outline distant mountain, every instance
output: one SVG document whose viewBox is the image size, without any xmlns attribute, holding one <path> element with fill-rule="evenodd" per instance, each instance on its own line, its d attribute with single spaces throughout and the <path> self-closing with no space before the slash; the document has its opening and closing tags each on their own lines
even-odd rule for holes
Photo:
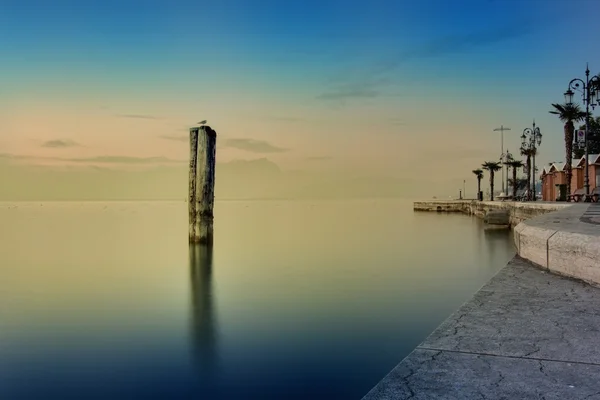
<svg viewBox="0 0 600 400">
<path fill-rule="evenodd" d="M 225 163 L 219 163 L 216 165 L 215 188 L 215 194 L 216 198 L 251 198 L 278 197 L 286 181 L 280 168 L 274 163 L 265 158 L 253 160 L 236 160 Z"/>
<path fill-rule="evenodd" d="M 415 182 L 408 179 L 399 179 L 383 177 L 330 177 L 307 182 L 303 185 L 299 185 L 291 190 L 289 196 L 293 198 L 337 198 L 341 199 L 345 198 L 400 197 L 411 197 Z"/>
<path fill-rule="evenodd" d="M 93 167 L 85 167 L 53 168 L 27 165 L 9 166 L 0 164 L 0 174 L 2 181 L 0 188 L 0 201 L 59 200 L 183 200 L 187 198 L 188 176 L 187 166 L 157 166 L 146 170 L 130 171 Z M 237 160 L 217 164 L 216 171 L 215 198 L 220 199 L 301 199 L 387 197 L 414 197 L 417 181 L 380 177 L 353 177 L 350 172 L 344 174 L 321 171 L 282 171 L 277 164 L 265 158 L 251 160 Z"/>
<path fill-rule="evenodd" d="M 224 163 L 217 163 L 216 168 L 216 174 L 224 176 L 233 175 L 240 176 L 251 176 L 270 177 L 279 176 L 282 172 L 278 165 L 266 158 L 260 158 L 262 159 L 248 160 L 235 160 Z"/>
</svg>

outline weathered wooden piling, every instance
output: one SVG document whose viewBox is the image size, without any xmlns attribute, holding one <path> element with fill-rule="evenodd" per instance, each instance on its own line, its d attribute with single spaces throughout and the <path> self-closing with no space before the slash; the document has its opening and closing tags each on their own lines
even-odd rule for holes
<svg viewBox="0 0 600 400">
<path fill-rule="evenodd" d="M 196 187 L 197 165 L 198 132 L 198 128 L 190 128 L 190 153 L 189 176 L 188 204 L 189 218 L 189 241 L 193 243 L 195 236 L 196 203 Z"/>
<path fill-rule="evenodd" d="M 213 219 L 214 197 L 216 150 L 216 132 L 208 126 L 202 126 L 190 128 L 190 159 L 189 182 L 188 211 L 189 209 L 189 241 L 193 243 L 213 244 Z"/>
</svg>

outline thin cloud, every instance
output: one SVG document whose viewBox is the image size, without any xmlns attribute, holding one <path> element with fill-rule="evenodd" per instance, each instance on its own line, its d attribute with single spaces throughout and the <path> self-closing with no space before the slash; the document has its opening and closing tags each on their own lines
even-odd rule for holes
<svg viewBox="0 0 600 400">
<path fill-rule="evenodd" d="M 345 85 L 345 86 L 337 88 L 331 91 L 325 92 L 321 94 L 316 97 L 317 99 L 326 100 L 338 100 L 350 98 L 374 98 L 380 96 L 380 91 L 376 90 L 372 88 L 356 86 L 352 85 Z"/>
<path fill-rule="evenodd" d="M 187 135 L 160 135 L 159 138 L 167 140 L 183 142 L 185 142 L 189 141 L 189 136 Z"/>
<path fill-rule="evenodd" d="M 234 148 L 250 152 L 257 153 L 279 153 L 289 151 L 289 149 L 275 146 L 265 141 L 252 139 L 238 138 L 226 139 L 223 148 Z"/>
<path fill-rule="evenodd" d="M 59 140 L 53 140 L 47 141 L 42 144 L 42 147 L 51 148 L 62 148 L 75 147 L 79 146 L 79 144 L 69 139 L 63 140 L 57 139 Z"/>
<path fill-rule="evenodd" d="M 267 117 L 267 119 L 274 120 L 274 121 L 289 122 L 294 123 L 306 121 L 306 119 L 305 118 L 295 117 L 289 117 L 282 116 L 278 117 Z"/>
<path fill-rule="evenodd" d="M 58 161 L 80 163 L 120 164 L 183 164 L 188 162 L 185 160 L 176 160 L 160 156 L 158 157 L 144 157 L 122 156 L 104 156 L 88 157 L 74 158 L 56 157 L 38 156 L 20 155 L 5 153 L 0 153 L 0 159 L 9 161 L 32 160 L 41 160 Z"/>
<path fill-rule="evenodd" d="M 106 163 L 129 164 L 151 164 L 174 163 L 178 164 L 187 162 L 182 160 L 175 160 L 164 157 L 141 157 L 119 156 L 97 156 L 99 157 L 81 158 L 61 158 L 62 161 L 92 163 Z"/>
<path fill-rule="evenodd" d="M 116 114 L 117 117 L 122 118 L 138 119 L 142 119 L 157 120 L 162 118 L 155 116 L 151 115 L 137 114 Z"/>
<path fill-rule="evenodd" d="M 329 89 L 316 96 L 317 99 L 326 100 L 341 100 L 355 98 L 371 98 L 384 95 L 380 89 L 390 80 L 384 76 L 391 73 L 401 65 L 412 60 L 437 57 L 467 51 L 475 48 L 493 44 L 520 37 L 529 34 L 533 31 L 531 24 L 518 24 L 499 27 L 483 31 L 473 32 L 467 34 L 446 36 L 400 52 L 394 55 L 389 59 L 373 65 L 353 78 L 342 80 Z"/>
<path fill-rule="evenodd" d="M 400 119 L 396 118 L 391 118 L 390 117 L 389 122 L 391 125 L 400 126 L 404 126 L 408 125 L 406 122 Z"/>
<path fill-rule="evenodd" d="M 416 59 L 428 58 L 457 53 L 475 48 L 502 42 L 506 40 L 518 38 L 531 33 L 532 31 L 530 24 L 516 24 L 511 26 L 493 28 L 485 31 L 473 32 L 465 34 L 451 35 L 426 43 L 420 46 L 399 53 L 390 60 L 379 65 L 375 72 L 382 73 L 394 69 L 403 63 Z"/>
<path fill-rule="evenodd" d="M 460 147 L 458 148 L 454 147 L 450 152 L 446 149 L 437 148 L 433 149 L 428 149 L 428 156 L 435 159 L 439 161 L 451 161 L 459 159 L 463 159 L 484 160 L 489 153 L 489 149 L 485 148 L 464 148 Z"/>
<path fill-rule="evenodd" d="M 16 159 L 24 159 L 31 158 L 31 156 L 18 155 L 7 153 L 0 153 L 0 158 L 3 159 L 11 159 L 9 160 Z"/>
<path fill-rule="evenodd" d="M 307 160 L 314 161 L 327 161 L 332 159 L 332 157 L 330 156 L 313 156 L 311 157 L 307 157 Z"/>
</svg>

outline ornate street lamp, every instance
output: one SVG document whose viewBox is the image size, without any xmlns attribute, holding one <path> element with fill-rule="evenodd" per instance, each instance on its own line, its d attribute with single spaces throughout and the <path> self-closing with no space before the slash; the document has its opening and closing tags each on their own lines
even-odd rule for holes
<svg viewBox="0 0 600 400">
<path fill-rule="evenodd" d="M 531 149 L 532 159 L 532 164 L 531 168 L 532 174 L 532 186 L 530 189 L 532 192 L 532 200 L 536 202 L 536 189 L 535 160 L 535 156 L 538 148 L 541 144 L 542 139 L 542 135 L 539 127 L 536 127 L 535 120 L 533 122 L 532 128 L 525 128 L 521 137 L 522 142 L 521 145 L 521 149 L 526 151 Z"/>
<path fill-rule="evenodd" d="M 590 107 L 591 105 L 593 111 L 600 97 L 600 78 L 597 76 L 589 77 L 590 71 L 586 63 L 585 81 L 579 78 L 574 78 L 569 82 L 568 89 L 564 94 L 566 104 L 573 104 L 573 99 L 574 91 L 580 91 L 582 94 L 582 99 L 586 107 L 585 128 L 585 135 L 584 139 L 585 147 L 585 182 L 584 184 L 586 196 L 589 196 L 590 192 L 589 181 L 589 152 L 588 139 Z"/>
</svg>

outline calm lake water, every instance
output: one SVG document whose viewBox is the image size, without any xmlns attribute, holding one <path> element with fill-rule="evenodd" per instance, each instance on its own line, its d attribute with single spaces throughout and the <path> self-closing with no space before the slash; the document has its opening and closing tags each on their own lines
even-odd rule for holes
<svg viewBox="0 0 600 400">
<path fill-rule="evenodd" d="M 187 242 L 187 205 L 183 202 L 0 203 L 0 398 L 4 400 L 37 399 L 221 399 L 360 399 L 419 343 L 509 261 L 515 254 L 510 233 L 484 234 L 481 221 L 467 216 L 412 212 L 412 202 L 401 200 L 359 200 L 355 201 L 220 201 L 215 208 L 215 243 L 211 253 L 203 248 L 190 248 Z"/>
</svg>

